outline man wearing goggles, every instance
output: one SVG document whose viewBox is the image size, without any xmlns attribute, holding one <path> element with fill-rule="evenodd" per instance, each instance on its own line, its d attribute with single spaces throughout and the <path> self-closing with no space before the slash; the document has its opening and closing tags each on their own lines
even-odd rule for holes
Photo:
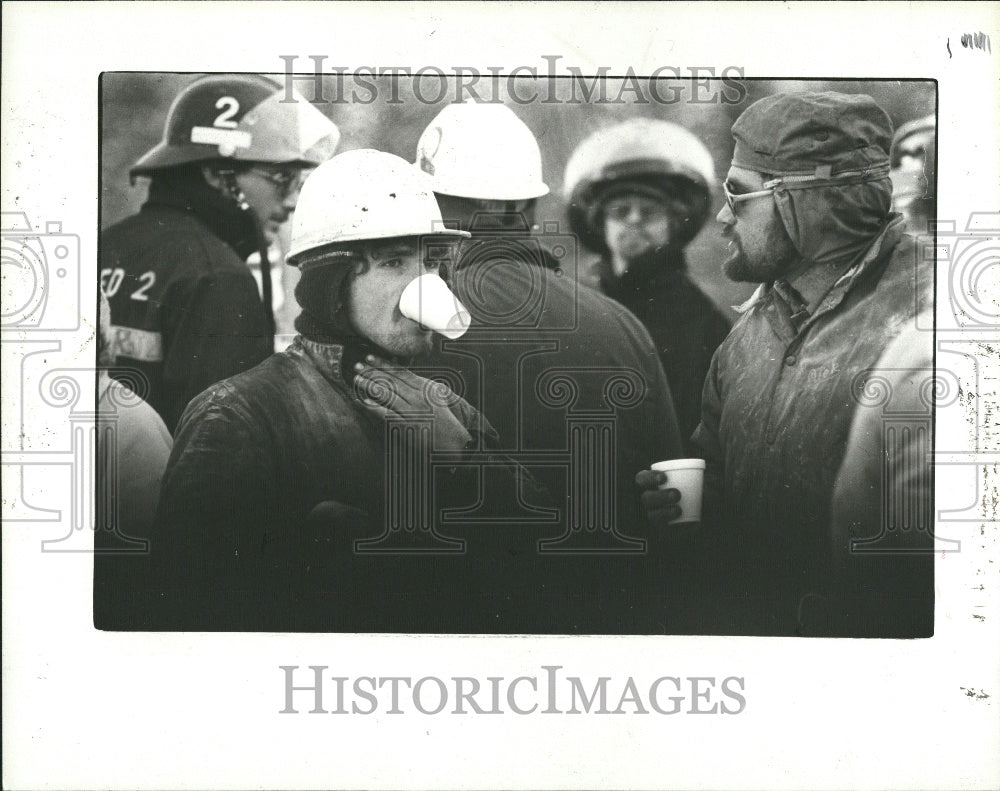
<svg viewBox="0 0 1000 791">
<path fill-rule="evenodd" d="M 751 105 L 734 124 L 735 151 L 724 187 L 726 203 L 717 216 L 730 247 L 723 271 L 734 281 L 760 283 L 758 290 L 739 310 L 743 315 L 713 358 L 703 393 L 701 422 L 693 438 L 697 454 L 706 460 L 704 503 L 706 541 L 714 541 L 713 557 L 700 559 L 720 571 L 702 593 L 714 599 L 720 619 L 702 630 L 755 634 L 872 634 L 869 624 L 887 622 L 844 590 L 866 559 L 834 539 L 831 524 L 832 493 L 866 376 L 876 368 L 883 351 L 931 298 L 932 270 L 920 259 L 915 241 L 904 233 L 903 218 L 890 211 L 892 189 L 888 174 L 892 125 L 884 111 L 868 96 L 827 92 L 772 95 Z M 911 599 L 913 618 L 892 624 L 892 636 L 922 636 L 932 631 L 933 583 L 926 564 L 918 566 L 912 555 L 894 555 L 893 567 L 868 576 L 864 584 L 877 590 L 892 578 L 893 594 Z M 678 496 L 663 473 L 647 471 L 636 477 L 651 518 L 675 518 Z M 859 538 L 878 536 L 885 526 L 872 520 L 835 534 Z M 908 523 L 911 549 L 924 549 L 930 526 Z M 907 491 L 903 499 L 920 500 L 927 492 Z M 865 480 L 867 487 L 884 486 L 885 481 Z"/>
</svg>

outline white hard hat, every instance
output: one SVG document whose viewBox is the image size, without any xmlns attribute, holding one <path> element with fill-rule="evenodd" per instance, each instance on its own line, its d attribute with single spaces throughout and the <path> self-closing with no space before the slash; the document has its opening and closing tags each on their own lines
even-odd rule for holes
<svg viewBox="0 0 1000 791">
<path fill-rule="evenodd" d="M 468 238 L 468 233 L 444 227 L 440 211 L 428 177 L 398 156 L 370 149 L 362 149 L 343 153 L 320 165 L 306 179 L 300 192 L 294 216 L 288 262 L 294 265 L 296 257 L 307 251 L 330 245 L 363 240 L 436 234 Z"/>
<path fill-rule="evenodd" d="M 452 104 L 445 107 L 423 132 L 417 144 L 416 164 L 432 178 L 435 192 L 454 196 L 490 200 L 521 200 L 537 198 L 547 194 L 549 189 L 542 179 L 541 155 L 538 144 L 529 128 L 506 105 L 481 103 L 470 100 L 462 104 Z"/>
</svg>

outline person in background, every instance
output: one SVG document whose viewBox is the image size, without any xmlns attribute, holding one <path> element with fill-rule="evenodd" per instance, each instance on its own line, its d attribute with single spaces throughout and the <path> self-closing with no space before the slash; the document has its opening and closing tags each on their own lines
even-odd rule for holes
<svg viewBox="0 0 1000 791">
<path fill-rule="evenodd" d="M 891 212 L 890 149 L 893 125 L 871 97 L 833 92 L 805 92 L 769 95 L 748 107 L 733 126 L 735 149 L 725 184 L 726 204 L 717 217 L 730 241 L 724 271 L 734 281 L 760 283 L 732 331 L 715 354 L 704 388 L 701 421 L 692 442 L 705 461 L 704 534 L 715 541 L 709 561 L 719 570 L 714 595 L 720 611 L 712 630 L 770 635 L 816 633 L 803 625 L 801 605 L 827 586 L 837 587 L 836 566 L 831 557 L 831 504 L 857 402 L 855 388 L 858 375 L 875 368 L 891 341 L 912 325 L 931 295 L 932 267 L 922 257 L 901 216 Z M 651 517 L 667 521 L 675 512 L 678 493 L 663 474 L 645 470 L 636 477 Z M 915 619 L 912 636 L 920 635 L 921 621 Z"/>
<path fill-rule="evenodd" d="M 909 232 L 915 234 L 927 234 L 933 232 L 932 221 L 936 219 L 936 121 L 934 114 L 900 125 L 894 136 L 891 152 L 892 168 L 890 174 L 893 184 L 893 208 L 905 217 Z"/>
<path fill-rule="evenodd" d="M 450 284 L 472 316 L 472 327 L 460 340 L 439 340 L 426 368 L 460 382 L 465 396 L 496 427 L 505 452 L 515 455 L 544 483 L 560 507 L 559 520 L 522 508 L 518 532 L 533 538 L 526 548 L 511 542 L 507 551 L 522 553 L 524 574 L 508 587 L 521 632 L 576 633 L 649 633 L 671 628 L 664 604 L 663 585 L 685 571 L 662 567 L 669 558 L 634 539 L 647 535 L 632 480 L 636 469 L 683 454 L 670 389 L 647 329 L 621 304 L 576 282 L 577 254 L 574 236 L 551 229 L 532 235 L 531 203 L 546 192 L 538 144 L 524 123 L 507 106 L 470 103 L 448 106 L 424 130 L 417 145 L 415 164 L 429 176 L 445 222 L 472 233 L 461 243 Z M 577 539 L 594 540 L 585 552 Z M 586 415 L 594 416 L 595 428 L 588 427 Z M 517 491 L 505 495 L 516 503 Z"/>
<path fill-rule="evenodd" d="M 197 79 L 177 95 L 168 112 L 162 141 L 138 160 L 130 171 L 131 178 L 149 177 L 149 197 L 140 212 L 102 231 L 99 248 L 101 284 L 112 306 L 112 342 L 121 363 L 141 371 L 148 381 L 148 399 L 171 431 L 189 400 L 213 383 L 258 364 L 274 351 L 274 323 L 268 246 L 294 209 L 302 173 L 331 157 L 339 140 L 338 128 L 304 99 L 283 103 L 284 88 L 262 76 L 218 74 Z M 262 278 L 260 292 L 246 261 L 255 253 Z"/>
<path fill-rule="evenodd" d="M 151 526 L 172 443 L 169 432 L 159 415 L 129 386 L 110 377 L 115 364 L 110 341 L 111 313 L 107 298 L 99 290 L 97 438 L 98 479 L 101 483 L 97 495 L 97 529 L 95 533 L 94 601 L 94 624 L 97 629 L 126 629 L 141 626 L 143 614 L 129 607 L 144 559 L 152 549 L 150 545 Z M 128 372 L 140 393 L 145 383 L 135 370 Z"/>
<path fill-rule="evenodd" d="M 702 228 L 709 211 L 710 186 L 715 179 L 711 154 L 695 135 L 675 124 L 653 119 L 637 118 L 595 132 L 576 148 L 567 165 L 563 185 L 572 229 L 586 246 L 600 255 L 588 281 L 633 312 L 650 332 L 667 375 L 682 436 L 687 444 L 700 419 L 702 386 L 714 351 L 730 331 L 730 321 L 691 279 L 684 249 Z"/>
</svg>

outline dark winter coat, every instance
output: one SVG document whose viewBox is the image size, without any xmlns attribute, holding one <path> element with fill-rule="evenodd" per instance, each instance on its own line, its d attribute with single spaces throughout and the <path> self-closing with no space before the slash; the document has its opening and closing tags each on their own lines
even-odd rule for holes
<svg viewBox="0 0 1000 791">
<path fill-rule="evenodd" d="M 861 376 L 876 366 L 886 346 L 912 323 L 930 293 L 931 266 L 921 258 L 916 240 L 904 234 L 898 214 L 891 220 L 862 256 L 844 273 L 798 330 L 791 321 L 792 309 L 770 284 L 762 285 L 744 307 L 745 312 L 716 353 L 704 386 L 702 420 L 694 437 L 694 444 L 707 462 L 704 499 L 708 519 L 715 524 L 732 565 L 733 598 L 751 609 L 740 622 L 751 631 L 789 635 L 795 630 L 801 596 L 824 587 L 830 566 L 831 501 L 835 480 L 844 457 L 849 428 L 860 398 Z"/>
<path fill-rule="evenodd" d="M 396 631 L 487 631 L 496 626 L 504 588 L 487 582 L 526 541 L 500 533 L 510 504 L 489 497 L 488 486 L 494 482 L 502 491 L 518 491 L 537 508 L 549 505 L 547 494 L 521 468 L 490 450 L 497 442 L 492 428 L 464 400 L 452 399 L 450 409 L 474 438 L 468 450 L 433 464 L 406 464 L 413 447 L 415 424 L 395 433 L 363 408 L 350 382 L 354 350 L 301 338 L 254 369 L 214 385 L 192 401 L 179 423 L 153 530 L 149 600 L 151 628 L 223 630 Z M 484 499 L 489 526 L 482 535 L 454 534 L 446 523 L 445 509 L 467 508 Z M 354 542 L 369 540 L 367 552 Z"/>
<path fill-rule="evenodd" d="M 671 631 L 673 624 L 668 587 L 678 588 L 669 553 L 651 551 L 639 504 L 634 475 L 654 462 L 683 455 L 668 383 L 655 346 L 640 321 L 617 302 L 577 282 L 572 241 L 474 232 L 472 240 L 463 243 L 461 258 L 451 278 L 452 288 L 472 315 L 472 327 L 461 339 L 443 342 L 427 366 L 450 381 L 496 427 L 503 450 L 525 466 L 551 490 L 559 510 L 548 514 L 521 507 L 517 520 L 518 530 L 539 540 L 534 571 L 511 596 L 519 597 L 519 628 L 529 632 L 629 634 Z M 545 247 L 562 254 L 555 262 L 545 252 Z"/>
<path fill-rule="evenodd" d="M 209 385 L 255 366 L 273 352 L 274 339 L 257 285 L 244 260 L 262 245 L 252 217 L 204 183 L 197 172 L 164 180 L 161 176 L 151 183 L 149 198 L 139 212 L 102 232 L 99 253 L 102 284 L 112 309 L 112 341 L 119 366 L 138 369 L 148 382 L 147 402 L 159 413 L 172 432 L 187 403 Z"/>
<path fill-rule="evenodd" d="M 641 321 L 651 336 L 665 371 L 685 448 L 689 448 L 689 441 L 700 420 L 702 388 L 714 353 L 730 331 L 731 321 L 692 280 L 687 273 L 682 251 L 669 254 L 662 253 L 619 278 L 608 276 L 608 266 L 598 266 L 591 279 L 602 292 L 623 305 Z"/>
</svg>

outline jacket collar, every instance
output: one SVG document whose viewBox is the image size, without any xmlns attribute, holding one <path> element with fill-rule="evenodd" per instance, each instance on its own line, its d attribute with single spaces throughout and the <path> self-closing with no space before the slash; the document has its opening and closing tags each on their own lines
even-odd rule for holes
<svg viewBox="0 0 1000 791">
<path fill-rule="evenodd" d="M 896 247 L 903 235 L 905 224 L 904 218 L 899 214 L 893 214 L 885 228 L 858 261 L 847 269 L 836 281 L 811 316 L 807 325 L 823 314 L 836 308 L 860 279 L 870 271 L 883 263 L 887 255 Z"/>
<path fill-rule="evenodd" d="M 344 346 L 340 344 L 318 342 L 307 338 L 301 335 L 297 335 L 288 350 L 291 353 L 308 357 L 320 373 L 332 384 L 341 389 L 345 388 L 346 384 L 344 373 Z"/>
<path fill-rule="evenodd" d="M 156 177 L 151 181 L 146 206 L 164 206 L 190 213 L 196 217 L 216 236 L 231 246 L 243 260 L 267 246 L 259 230 L 251 209 L 243 211 L 232 199 L 226 197 L 206 183 L 199 172 L 194 171 L 183 174 L 173 174 L 166 178 Z"/>
<path fill-rule="evenodd" d="M 333 386 L 353 393 L 354 365 L 364 359 L 367 354 L 375 354 L 392 363 L 400 366 L 409 367 L 412 361 L 392 357 L 368 342 L 350 340 L 346 343 L 328 342 L 308 338 L 300 334 L 295 337 L 287 352 L 297 356 L 307 356 L 315 367 Z"/>
<path fill-rule="evenodd" d="M 836 308 L 851 290 L 859 279 L 881 261 L 886 251 L 891 251 L 903 236 L 905 223 L 904 218 L 899 213 L 893 213 L 885 226 L 862 255 L 840 275 L 820 302 L 804 326 L 810 324 L 819 316 Z M 773 293 L 773 283 L 762 283 L 747 301 L 732 308 L 741 314 L 748 312 L 768 295 Z"/>
</svg>

